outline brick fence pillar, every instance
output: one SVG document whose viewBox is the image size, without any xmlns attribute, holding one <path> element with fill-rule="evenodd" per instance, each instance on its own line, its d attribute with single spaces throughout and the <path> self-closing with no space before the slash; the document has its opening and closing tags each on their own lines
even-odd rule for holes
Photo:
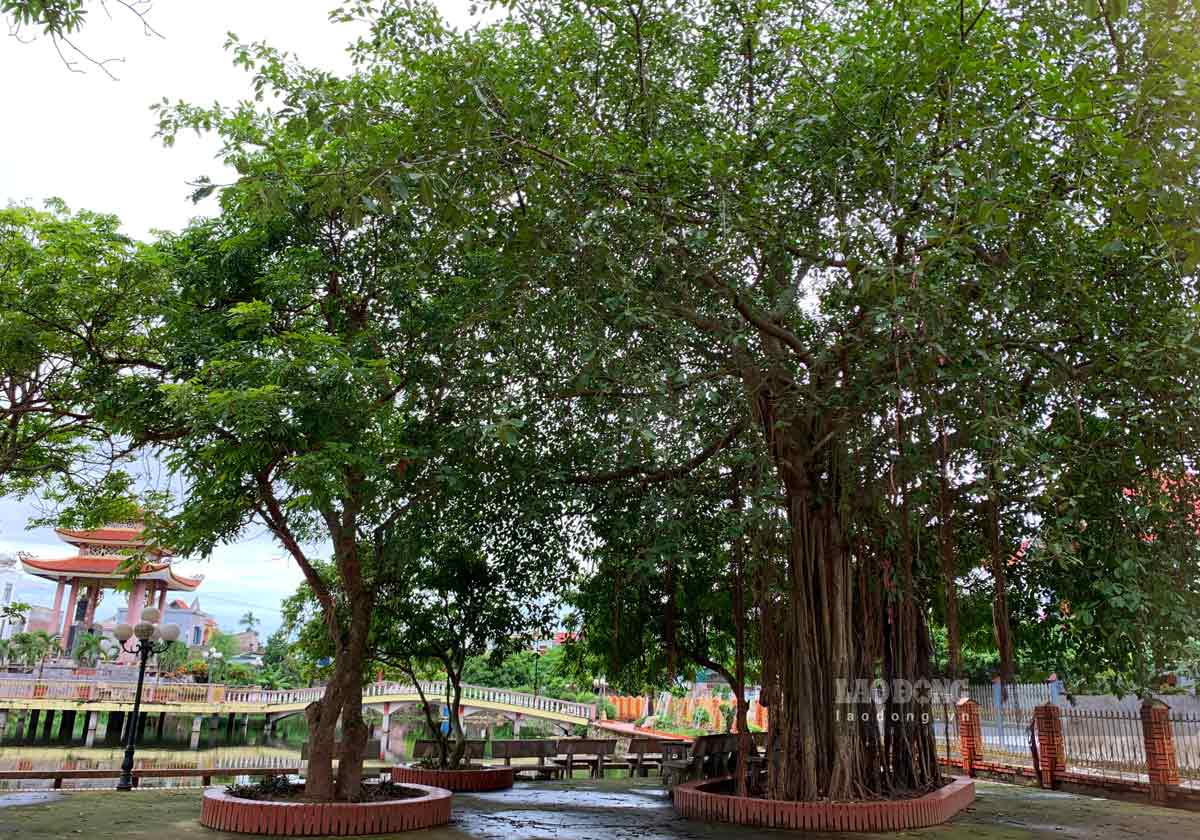
<svg viewBox="0 0 1200 840">
<path fill-rule="evenodd" d="M 1174 747 L 1172 726 L 1169 716 L 1169 707 L 1159 699 L 1147 698 L 1140 707 L 1147 768 L 1150 786 L 1151 801 L 1157 804 L 1165 804 L 1168 800 L 1170 789 L 1179 785 L 1179 772 Z"/>
<path fill-rule="evenodd" d="M 975 776 L 974 766 L 982 762 L 983 756 L 983 741 L 979 708 L 978 704 L 969 697 L 964 697 L 956 703 L 956 715 L 958 723 L 960 748 L 964 772 L 969 776 Z"/>
<path fill-rule="evenodd" d="M 1038 764 L 1037 768 L 1042 787 L 1049 788 L 1055 787 L 1055 775 L 1065 773 L 1065 752 L 1061 716 L 1061 710 L 1055 704 L 1045 704 L 1034 708 L 1034 723 L 1037 740 Z"/>
</svg>

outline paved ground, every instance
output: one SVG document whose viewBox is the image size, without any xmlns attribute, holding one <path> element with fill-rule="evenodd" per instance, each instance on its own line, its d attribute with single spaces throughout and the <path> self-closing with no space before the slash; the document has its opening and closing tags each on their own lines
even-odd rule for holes
<svg viewBox="0 0 1200 840">
<path fill-rule="evenodd" d="M 655 780 L 607 780 L 601 782 L 521 783 L 510 792 L 455 796 L 455 823 L 443 829 L 393 836 L 416 840 L 668 840 L 743 840 L 799 836 L 799 832 L 752 830 L 677 819 Z M 934 840 L 1031 840 L 1038 838 L 1113 840 L 1135 838 L 1200 838 L 1200 814 L 981 782 L 977 783 L 977 803 L 948 826 L 890 836 Z M 235 840 L 246 836 L 212 832 L 198 825 L 200 791 L 196 789 L 139 790 L 127 793 L 87 791 L 60 794 L 12 794 L 0 796 L 0 838 L 42 839 L 82 837 L 99 840 Z"/>
</svg>

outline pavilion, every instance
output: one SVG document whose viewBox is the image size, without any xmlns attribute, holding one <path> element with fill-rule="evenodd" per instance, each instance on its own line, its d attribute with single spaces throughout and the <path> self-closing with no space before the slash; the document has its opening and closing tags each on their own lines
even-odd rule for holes
<svg viewBox="0 0 1200 840">
<path fill-rule="evenodd" d="M 94 530 L 55 529 L 59 537 L 77 548 L 77 556 L 61 559 L 42 560 L 21 557 L 24 572 L 57 583 L 52 615 L 53 628 L 60 629 L 60 643 L 64 651 L 71 652 L 80 632 L 94 625 L 96 609 L 105 589 L 114 589 L 122 582 L 132 578 L 133 586 L 128 599 L 128 623 L 137 624 L 144 608 L 153 605 L 163 610 L 168 591 L 194 591 L 202 582 L 204 576 L 186 577 L 175 573 L 167 559 L 174 554 L 170 550 L 150 543 L 144 536 L 144 525 L 141 521 L 109 524 Z M 140 559 L 141 567 L 135 577 L 127 573 L 130 558 Z M 64 610 L 63 597 L 69 583 L 70 591 Z"/>
</svg>

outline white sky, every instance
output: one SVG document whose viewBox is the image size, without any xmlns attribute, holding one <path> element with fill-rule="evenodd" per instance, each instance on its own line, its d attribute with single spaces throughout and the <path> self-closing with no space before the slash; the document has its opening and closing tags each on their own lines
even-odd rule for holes
<svg viewBox="0 0 1200 840">
<path fill-rule="evenodd" d="M 117 213 L 132 236 L 145 237 L 154 229 L 178 230 L 192 217 L 216 210 L 214 199 L 196 206 L 188 200 L 189 182 L 204 174 L 219 182 L 230 177 L 213 158 L 217 147 L 211 138 L 181 136 L 173 148 L 165 148 L 154 138 L 155 120 L 149 106 L 160 99 L 232 103 L 251 96 L 247 72 L 233 67 L 223 47 L 227 32 L 235 32 L 243 42 L 265 40 L 298 56 L 302 61 L 334 70 L 350 69 L 343 47 L 358 33 L 350 27 L 328 23 L 327 15 L 337 0 L 158 0 L 146 16 L 163 38 L 144 36 L 139 22 L 114 3 L 111 21 L 97 8 L 75 42 L 94 58 L 124 58 L 111 66 L 119 82 L 81 63 L 86 73 L 73 73 L 65 67 L 50 43 L 41 39 L 26 43 L 0 36 L 0 203 L 40 203 L 48 197 L 62 197 L 72 208 Z M 180 562 L 180 572 L 207 576 L 198 593 L 202 606 L 228 630 L 248 608 L 264 622 L 259 632 L 271 633 L 279 625 L 279 599 L 295 590 L 302 575 L 266 534 L 260 534 L 218 550 L 211 559 Z M 47 559 L 75 553 L 48 529 L 25 529 L 33 506 L 0 498 L 0 553 L 28 552 Z M 469 0 L 436 0 L 447 19 L 459 26 L 470 25 Z M 18 589 L 18 598 L 49 605 L 53 586 L 31 579 Z M 109 619 L 120 597 L 110 596 L 99 617 Z"/>
</svg>

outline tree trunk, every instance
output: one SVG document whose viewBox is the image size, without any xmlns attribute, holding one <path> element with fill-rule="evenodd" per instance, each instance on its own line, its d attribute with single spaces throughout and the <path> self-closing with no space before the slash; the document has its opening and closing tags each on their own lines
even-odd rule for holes
<svg viewBox="0 0 1200 840">
<path fill-rule="evenodd" d="M 334 798 L 334 787 L 333 764 L 337 722 L 341 712 L 342 700 L 340 688 L 341 683 L 337 676 L 337 665 L 335 665 L 335 679 L 331 680 L 322 698 L 311 703 L 305 708 L 305 716 L 308 723 L 309 751 L 309 760 L 305 784 L 305 794 L 315 798 L 327 800 Z"/>
<path fill-rule="evenodd" d="M 338 663 L 342 672 L 342 737 L 337 757 L 339 765 L 335 794 L 338 800 L 353 801 L 358 799 L 361 793 L 365 745 L 370 732 L 362 714 L 362 679 L 370 621 L 370 607 L 359 604 L 353 606 L 351 622 L 346 644 L 339 654 Z"/>
<path fill-rule="evenodd" d="M 450 764 L 451 769 L 458 769 L 462 764 L 463 758 L 467 751 L 467 740 L 462 725 L 460 713 L 461 707 L 461 672 L 450 674 L 452 693 L 449 711 L 451 720 L 451 727 L 455 740 L 454 748 L 451 755 Z"/>
<path fill-rule="evenodd" d="M 938 531 L 940 562 L 944 595 L 944 610 L 947 633 L 948 675 L 951 679 L 957 679 L 961 673 L 961 645 L 960 641 L 956 581 L 956 565 L 954 535 L 952 530 L 953 508 L 950 495 L 949 478 L 949 451 L 947 437 L 943 428 L 940 432 L 939 459 L 939 524 Z"/>
<path fill-rule="evenodd" d="M 1009 613 L 1007 601 L 1007 559 L 1002 546 L 996 469 L 992 467 L 989 471 L 991 482 L 986 503 L 986 531 L 989 544 L 990 568 L 993 578 L 993 619 L 995 639 L 999 658 L 999 675 L 1002 687 L 1002 698 L 1007 699 L 1007 686 L 1013 680 L 1013 664 L 1011 636 L 1009 626 Z"/>
<path fill-rule="evenodd" d="M 323 698 L 310 704 L 305 711 L 309 726 L 309 765 L 305 785 L 305 794 L 322 799 L 352 800 L 358 798 L 361 788 L 363 762 L 367 728 L 362 716 L 362 690 L 361 679 L 365 656 L 370 610 L 357 605 L 353 610 L 350 625 L 338 649 L 333 671 Z M 337 724 L 340 718 L 342 725 L 341 745 L 335 748 Z M 339 769 L 335 780 L 332 763 L 336 756 Z"/>
</svg>

